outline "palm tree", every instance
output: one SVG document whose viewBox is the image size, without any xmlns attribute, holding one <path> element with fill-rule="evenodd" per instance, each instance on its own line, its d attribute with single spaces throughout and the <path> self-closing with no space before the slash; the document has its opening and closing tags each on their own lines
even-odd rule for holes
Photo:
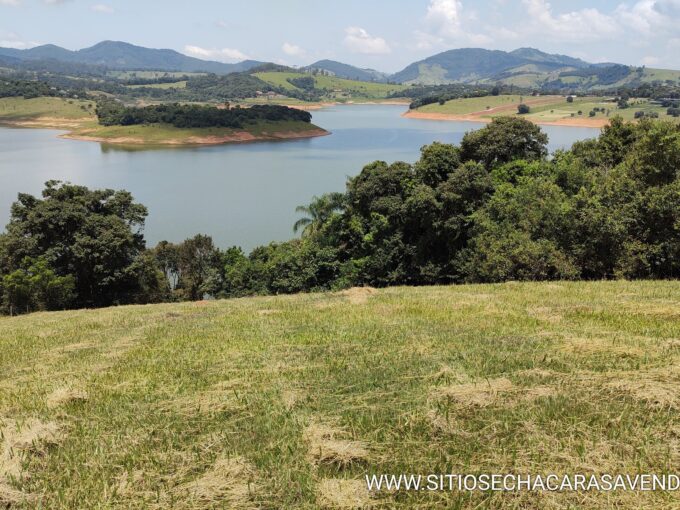
<svg viewBox="0 0 680 510">
<path fill-rule="evenodd" d="M 296 221 L 293 227 L 295 233 L 301 230 L 303 236 L 311 234 L 319 230 L 322 225 L 331 217 L 333 213 L 343 210 L 345 197 L 343 193 L 334 192 L 322 195 L 321 197 L 314 196 L 311 203 L 307 206 L 297 206 L 296 212 L 306 215 Z"/>
</svg>

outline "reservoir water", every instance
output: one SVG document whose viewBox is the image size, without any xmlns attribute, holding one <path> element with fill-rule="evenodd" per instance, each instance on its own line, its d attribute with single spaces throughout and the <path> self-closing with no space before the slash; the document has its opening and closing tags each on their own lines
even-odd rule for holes
<svg viewBox="0 0 680 510">
<path fill-rule="evenodd" d="M 152 246 L 164 239 L 177 242 L 198 233 L 210 234 L 219 247 L 239 245 L 248 250 L 257 245 L 291 239 L 296 206 L 308 203 L 314 195 L 343 190 L 348 177 L 358 174 L 364 165 L 375 160 L 415 162 L 421 146 L 435 141 L 458 143 L 466 132 L 484 126 L 478 123 L 433 121 L 402 118 L 405 106 L 369 105 L 337 106 L 313 112 L 313 122 L 333 133 L 329 136 L 295 141 L 187 148 L 132 150 L 90 142 L 59 139 L 59 131 L 0 128 L 0 230 L 8 222 L 10 206 L 19 192 L 39 194 L 45 181 L 55 179 L 98 188 L 126 189 L 150 209 L 145 230 L 147 245 Z M 598 136 L 599 129 L 543 126 L 550 139 L 550 151 L 570 147 L 573 142 Z"/>
</svg>

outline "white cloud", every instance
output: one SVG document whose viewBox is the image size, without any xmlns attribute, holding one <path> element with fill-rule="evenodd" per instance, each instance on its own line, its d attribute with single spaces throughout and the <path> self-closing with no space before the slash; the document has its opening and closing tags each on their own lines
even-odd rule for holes
<svg viewBox="0 0 680 510">
<path fill-rule="evenodd" d="M 101 13 L 109 14 L 114 13 L 114 9 L 110 6 L 105 4 L 96 4 L 91 7 L 93 11 Z"/>
<path fill-rule="evenodd" d="M 218 49 L 208 49 L 191 45 L 186 45 L 184 48 L 185 53 L 198 58 L 211 59 L 226 62 L 240 61 L 248 59 L 249 57 L 237 49 L 228 48 Z"/>
<path fill-rule="evenodd" d="M 553 13 L 551 4 L 544 0 L 522 0 L 530 19 L 530 28 L 532 32 L 550 34 L 553 39 L 564 41 L 577 42 L 608 39 L 620 32 L 620 27 L 615 18 L 609 15 L 602 13 L 595 8 L 589 8 L 557 14 Z"/>
<path fill-rule="evenodd" d="M 33 41 L 26 41 L 22 39 L 20 35 L 14 32 L 9 31 L 0 30 L 0 47 L 7 48 L 22 49 L 26 49 L 34 47 L 41 44 Z"/>
<path fill-rule="evenodd" d="M 345 31 L 346 35 L 344 41 L 345 46 L 351 51 L 357 53 L 378 55 L 379 54 L 387 54 L 391 52 L 391 49 L 388 43 L 382 37 L 372 37 L 365 29 L 358 27 L 348 27 Z"/>
<path fill-rule="evenodd" d="M 305 50 L 299 46 L 286 42 L 282 46 L 282 51 L 286 54 L 290 56 L 301 56 L 305 54 Z"/>
<path fill-rule="evenodd" d="M 20 4 L 20 0 L 0 0 L 0 5 L 16 6 Z"/>
<path fill-rule="evenodd" d="M 415 32 L 416 42 L 416 48 L 424 50 L 440 46 L 447 46 L 458 44 L 489 45 L 493 42 L 492 38 L 486 34 L 473 32 L 465 29 L 466 23 L 477 21 L 478 17 L 474 11 L 464 10 L 462 0 L 430 0 L 423 24 L 423 29 Z"/>
<path fill-rule="evenodd" d="M 453 34 L 457 33 L 460 29 L 461 22 L 462 4 L 461 0 L 431 0 L 427 10 L 427 13 L 425 18 L 426 22 L 435 27 L 441 32 L 448 32 Z"/>
<path fill-rule="evenodd" d="M 659 64 L 661 61 L 661 59 L 657 57 L 653 56 L 646 56 L 642 58 L 641 63 L 644 65 L 649 66 L 653 66 Z"/>
</svg>

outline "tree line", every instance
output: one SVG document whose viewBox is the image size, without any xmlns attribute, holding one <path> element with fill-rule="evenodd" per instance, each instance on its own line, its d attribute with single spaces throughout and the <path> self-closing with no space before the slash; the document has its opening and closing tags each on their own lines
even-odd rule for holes
<svg viewBox="0 0 680 510">
<path fill-rule="evenodd" d="M 100 124 L 107 126 L 120 125 L 154 124 L 159 123 L 168 124 L 178 128 L 204 128 L 211 127 L 242 128 L 247 124 L 251 124 L 261 121 L 292 121 L 311 122 L 312 115 L 308 112 L 279 105 L 257 105 L 247 108 L 219 108 L 211 106 L 191 105 L 174 103 L 148 106 L 144 107 L 128 107 L 116 101 L 108 100 L 98 102 L 96 112 Z"/>
<path fill-rule="evenodd" d="M 578 142 L 571 149 L 548 156 L 547 137 L 539 127 L 521 118 L 499 118 L 480 130 L 467 133 L 458 146 L 436 143 L 424 147 L 416 163 L 374 161 L 348 181 L 344 192 L 324 195 L 297 209 L 301 217 L 294 227 L 302 237 L 258 247 L 247 254 L 237 247 L 221 250 L 208 235 L 199 235 L 180 243 L 163 242 L 146 249 L 142 231 L 147 210 L 126 191 L 95 190 L 51 180 L 40 198 L 21 193 L 12 207 L 10 222 L 0 240 L 0 309 L 5 313 L 125 304 L 314 291 L 361 285 L 383 286 L 536 280 L 663 279 L 680 277 L 680 127 L 670 122 L 643 120 L 633 125 L 615 117 L 597 139 Z"/>
</svg>

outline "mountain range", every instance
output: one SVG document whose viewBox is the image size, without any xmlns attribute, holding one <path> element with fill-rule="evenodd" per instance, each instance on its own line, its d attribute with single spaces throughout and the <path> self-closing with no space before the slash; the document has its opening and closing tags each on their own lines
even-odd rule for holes
<svg viewBox="0 0 680 510">
<path fill-rule="evenodd" d="M 234 64 L 203 60 L 187 56 L 171 49 L 150 49 L 123 42 L 113 41 L 103 41 L 91 47 L 75 51 L 68 50 L 51 44 L 39 46 L 29 49 L 22 50 L 10 48 L 0 48 L 0 56 L 15 58 L 23 61 L 52 60 L 64 62 L 103 66 L 111 69 L 172 71 L 183 72 L 208 72 L 218 74 L 226 74 L 245 71 L 264 63 L 248 60 Z"/>
<path fill-rule="evenodd" d="M 341 78 L 362 81 L 433 85 L 455 83 L 503 84 L 524 87 L 565 87 L 596 88 L 659 80 L 672 81 L 680 80 L 680 72 L 629 67 L 617 64 L 592 64 L 570 56 L 546 53 L 534 48 L 520 48 L 510 52 L 475 48 L 462 48 L 442 52 L 411 64 L 393 75 L 372 69 L 361 68 L 332 60 L 321 60 L 300 69 L 309 72 L 321 72 Z M 91 67 L 121 70 L 145 70 L 181 72 L 204 72 L 222 74 L 248 71 L 262 66 L 267 63 L 251 60 L 231 64 L 194 58 L 169 49 L 152 49 L 115 41 L 104 41 L 91 47 L 73 51 L 50 44 L 23 50 L 0 47 L 0 66 L 17 67 L 34 70 L 41 67 L 47 70 L 57 62 L 67 63 L 77 69 Z"/>
</svg>

